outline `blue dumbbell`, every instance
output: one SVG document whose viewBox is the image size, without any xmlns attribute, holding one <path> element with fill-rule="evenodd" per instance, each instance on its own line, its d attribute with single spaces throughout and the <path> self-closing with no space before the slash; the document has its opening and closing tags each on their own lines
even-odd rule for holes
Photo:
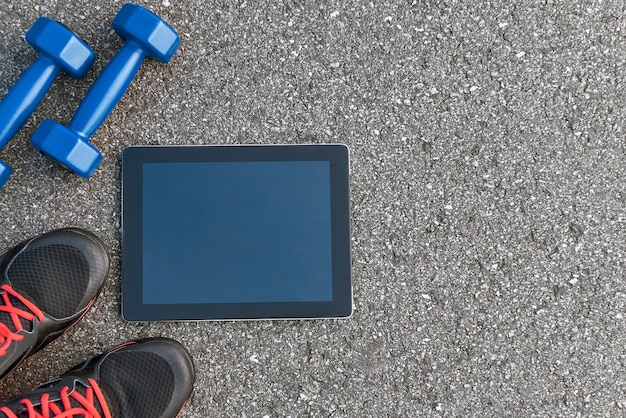
<svg viewBox="0 0 626 418">
<path fill-rule="evenodd" d="M 160 18 L 148 10 L 140 6 L 128 3 L 123 6 L 114 19 L 112 25 L 115 30 L 127 43 L 112 59 L 95 81 L 78 108 L 68 128 L 49 119 L 45 119 L 34 133 L 31 140 L 35 148 L 76 173 L 87 178 L 91 176 L 101 161 L 103 156 L 94 146 L 89 143 L 89 139 L 109 115 L 126 91 L 145 57 L 149 56 L 163 63 L 168 63 L 178 48 L 180 41 L 178 34 Z"/>
<path fill-rule="evenodd" d="M 83 77 L 95 59 L 95 55 L 88 45 L 65 26 L 46 17 L 41 17 L 32 26 L 26 34 L 26 39 L 41 56 L 28 68 L 6 95 L 0 103 L 0 149 L 4 147 L 30 116 L 52 84 L 56 76 L 60 71 L 64 71 L 75 77 Z M 12 172 L 9 166 L 0 160 L 0 188 L 5 184 Z"/>
</svg>

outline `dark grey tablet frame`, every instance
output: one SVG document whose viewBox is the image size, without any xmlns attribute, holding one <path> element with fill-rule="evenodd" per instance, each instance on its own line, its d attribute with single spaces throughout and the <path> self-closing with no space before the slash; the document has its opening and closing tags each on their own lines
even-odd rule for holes
<svg viewBox="0 0 626 418">
<path fill-rule="evenodd" d="M 183 321 L 206 320 L 330 318 L 349 317 L 352 312 L 352 300 L 349 203 L 349 153 L 346 146 L 338 144 L 322 145 L 246 145 L 224 146 L 135 146 L 127 148 L 123 151 L 122 167 L 122 317 L 130 321 Z M 142 221 L 143 206 L 142 189 L 142 172 L 144 163 L 177 162 L 253 162 L 257 161 L 328 161 L 330 166 L 331 243 L 332 265 L 332 300 L 320 302 L 221 303 L 181 303 L 143 304 Z"/>
</svg>

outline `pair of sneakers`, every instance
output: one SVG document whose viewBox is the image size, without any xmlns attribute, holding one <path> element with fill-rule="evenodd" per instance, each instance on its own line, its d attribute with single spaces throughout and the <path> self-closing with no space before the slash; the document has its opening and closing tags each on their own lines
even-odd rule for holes
<svg viewBox="0 0 626 418">
<path fill-rule="evenodd" d="M 26 241 L 0 254 L 0 378 L 4 377 L 25 358 L 41 349 L 80 320 L 94 302 L 103 286 L 108 272 L 109 262 L 106 250 L 100 239 L 85 230 L 71 228 L 53 231 Z M 151 338 L 122 344 L 75 367 L 59 378 L 45 384 L 32 391 L 0 403 L 0 417 L 16 418 L 57 417 L 117 418 L 122 417 L 152 418 L 176 417 L 191 394 L 194 381 L 194 368 L 189 354 L 178 342 L 165 338 Z"/>
</svg>

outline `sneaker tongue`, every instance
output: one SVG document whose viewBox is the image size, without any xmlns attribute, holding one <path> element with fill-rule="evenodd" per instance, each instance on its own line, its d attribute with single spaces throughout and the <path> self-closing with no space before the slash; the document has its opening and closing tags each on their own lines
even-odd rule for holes
<svg viewBox="0 0 626 418">
<path fill-rule="evenodd" d="M 15 331 L 15 327 L 9 313 L 0 311 L 0 321 L 8 327 L 11 331 Z M 22 310 L 26 312 L 32 313 L 30 309 L 21 301 L 9 294 L 9 300 L 12 306 L 18 309 Z M 25 318 L 20 316 L 19 318 L 22 325 L 23 329 L 29 332 L 33 331 L 33 323 Z M 31 302 L 38 306 L 37 301 L 26 292 L 19 288 L 12 288 L 26 299 Z M 5 305 L 4 302 L 1 302 L 2 305 Z"/>
<path fill-rule="evenodd" d="M 29 418 L 33 416 L 40 417 L 44 409 L 46 409 L 42 403 L 42 394 L 46 393 L 50 394 L 48 408 L 53 404 L 60 408 L 62 411 L 66 411 L 62 395 L 63 389 L 59 391 L 51 389 L 62 381 L 57 380 L 47 383 L 37 388 L 38 394 L 33 393 L 21 399 L 19 397 L 13 399 L 11 405 L 3 405 L 11 410 L 17 418 Z M 70 394 L 75 392 L 86 398 L 87 389 L 79 380 L 73 383 L 69 382 L 69 386 L 64 386 L 69 394 L 68 398 L 70 407 L 81 411 L 85 409 L 83 405 Z M 94 395 L 93 405 L 101 418 L 105 416 L 99 403 Z M 31 415 L 27 404 L 31 404 L 36 414 Z M 84 416 L 80 413 L 71 416 Z M 119 415 L 112 414 L 111 417 L 119 417 Z M 108 398 L 105 393 L 105 397 L 108 403 Z M 110 412 L 112 407 L 108 404 Z M 62 413 L 61 416 L 67 416 Z M 0 412 L 0 416 L 3 416 Z"/>
<path fill-rule="evenodd" d="M 101 385 L 99 385 L 100 390 L 103 394 L 109 410 L 112 417 L 120 417 L 118 412 L 119 408 L 111 400 L 115 398 L 110 395 L 107 389 Z M 83 384 L 78 381 L 76 381 L 74 385 L 74 391 L 75 391 L 84 397 L 86 397 L 87 388 Z M 105 417 L 102 406 L 99 402 L 97 397 L 94 392 L 93 397 L 93 404 L 96 409 L 101 417 Z M 84 407 L 77 400 L 70 396 L 70 403 L 72 407 L 79 408 Z M 70 392 L 71 394 L 71 387 Z"/>
</svg>

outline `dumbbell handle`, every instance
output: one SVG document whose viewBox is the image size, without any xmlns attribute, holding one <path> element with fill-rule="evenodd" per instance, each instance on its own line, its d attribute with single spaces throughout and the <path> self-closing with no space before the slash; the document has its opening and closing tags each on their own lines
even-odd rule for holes
<svg viewBox="0 0 626 418">
<path fill-rule="evenodd" d="M 86 141 L 90 138 L 109 115 L 126 91 L 132 81 L 145 57 L 145 53 L 139 45 L 132 41 L 128 41 L 111 60 L 96 79 L 78 108 L 68 128 Z"/>
<path fill-rule="evenodd" d="M 21 76 L 0 103 L 0 149 L 4 147 L 7 143 L 16 133 L 35 109 L 51 86 L 56 76 L 60 70 L 53 60 L 43 55 L 36 59 L 31 65 Z"/>
</svg>

